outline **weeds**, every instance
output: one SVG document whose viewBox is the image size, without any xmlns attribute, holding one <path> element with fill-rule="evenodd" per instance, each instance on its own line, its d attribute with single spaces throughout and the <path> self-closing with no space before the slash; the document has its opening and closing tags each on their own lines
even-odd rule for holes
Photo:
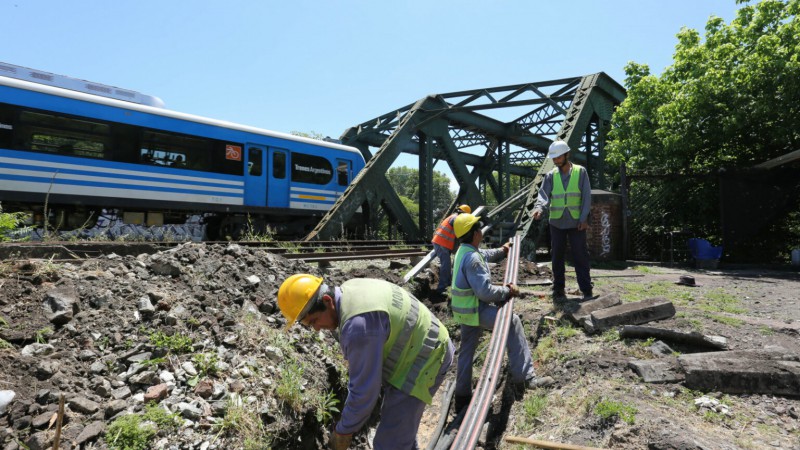
<svg viewBox="0 0 800 450">
<path fill-rule="evenodd" d="M 115 450 L 145 450 L 150 448 L 150 441 L 156 434 L 156 427 L 148 423 L 143 423 L 141 415 L 135 414 L 120 417 L 111 423 L 106 434 L 106 441 L 110 449 Z"/>
<path fill-rule="evenodd" d="M 200 379 L 210 376 L 215 376 L 218 372 L 218 365 L 219 359 L 216 354 L 208 353 L 201 353 L 193 355 L 193 361 L 198 373 L 192 378 L 187 381 L 188 385 L 193 387 L 198 383 Z"/>
<path fill-rule="evenodd" d="M 593 408 L 593 412 L 603 420 L 608 420 L 617 417 L 632 426 L 635 422 L 635 417 L 638 411 L 635 407 L 625 405 L 620 402 L 609 400 L 604 400 L 597 403 Z"/>
<path fill-rule="evenodd" d="M 222 421 L 217 423 L 218 432 L 212 444 L 222 435 L 237 433 L 238 436 L 231 436 L 232 443 L 231 448 L 239 448 L 245 450 L 258 450 L 272 448 L 272 439 L 265 428 L 262 420 L 251 405 L 246 406 L 242 405 L 240 397 L 233 397 L 229 400 L 225 415 Z"/>
<path fill-rule="evenodd" d="M 20 226 L 23 222 L 25 217 L 25 213 L 21 212 L 6 213 L 2 212 L 2 207 L 0 204 L 0 241 L 12 240 L 7 237 L 7 233 L 11 232 Z"/>
<path fill-rule="evenodd" d="M 601 340 L 608 343 L 618 341 L 620 340 L 620 337 L 619 330 L 615 328 L 616 329 L 612 329 L 608 330 L 601 335 Z"/>
<path fill-rule="evenodd" d="M 295 411 L 300 411 L 303 406 L 302 389 L 303 391 L 303 368 L 299 362 L 291 359 L 284 363 L 278 380 L 275 389 L 275 394 L 278 399 L 283 402 Z"/>
<path fill-rule="evenodd" d="M 775 334 L 775 331 L 771 328 L 767 326 L 762 326 L 758 328 L 760 333 L 761 334 L 765 336 L 771 336 Z"/>
<path fill-rule="evenodd" d="M 524 414 L 523 420 L 524 422 L 524 426 L 528 428 L 533 428 L 536 420 L 545 410 L 548 405 L 548 403 L 546 395 L 533 395 L 526 398 L 525 399 L 522 406 Z"/>
<path fill-rule="evenodd" d="M 745 323 L 743 320 L 736 318 L 726 316 L 711 314 L 707 317 L 716 322 L 724 324 L 735 327 L 739 327 Z"/>
<path fill-rule="evenodd" d="M 746 312 L 746 310 L 740 307 L 740 301 L 735 297 L 720 290 L 715 290 L 705 294 L 705 298 L 703 304 L 699 305 L 699 308 L 705 312 L 713 313 L 716 312 L 723 312 L 735 314 L 741 314 Z"/>
<path fill-rule="evenodd" d="M 145 411 L 142 417 L 144 420 L 152 422 L 157 425 L 159 430 L 167 429 L 168 430 L 172 430 L 176 429 L 181 425 L 182 421 L 179 414 L 170 412 L 165 409 L 154 402 L 149 402 L 145 407 Z"/>
<path fill-rule="evenodd" d="M 167 335 L 160 331 L 150 334 L 149 338 L 150 342 L 154 347 L 167 349 L 170 353 L 174 353 L 178 354 L 183 353 L 188 353 L 193 351 L 193 342 L 191 337 L 182 335 L 181 334 Z"/>
<path fill-rule="evenodd" d="M 338 408 L 339 401 L 336 397 L 334 393 L 329 391 L 323 396 L 318 398 L 318 404 L 313 407 L 315 411 L 317 421 L 321 424 L 326 424 L 332 420 L 335 414 L 341 412 Z"/>
<path fill-rule="evenodd" d="M 49 338 L 53 333 L 53 329 L 49 327 L 46 327 L 41 329 L 34 332 L 34 339 L 36 343 L 42 344 L 46 344 Z"/>
<path fill-rule="evenodd" d="M 0 339 L 0 350 L 13 348 L 13 345 L 1 338 Z"/>
</svg>

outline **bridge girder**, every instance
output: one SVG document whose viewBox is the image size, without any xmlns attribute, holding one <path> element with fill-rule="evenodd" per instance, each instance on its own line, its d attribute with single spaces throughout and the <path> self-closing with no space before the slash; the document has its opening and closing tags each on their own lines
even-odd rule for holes
<svg viewBox="0 0 800 450">
<path fill-rule="evenodd" d="M 437 162 L 445 161 L 461 187 L 450 211 L 458 204 L 466 203 L 476 206 L 485 203 L 480 187 L 491 190 L 500 204 L 486 214 L 496 220 L 515 220 L 520 234 L 528 234 L 532 207 L 543 175 L 553 163 L 544 157 L 551 142 L 557 137 L 566 140 L 574 150 L 574 160 L 588 168 L 594 186 L 605 188 L 604 142 L 613 110 L 625 97 L 625 90 L 603 72 L 595 74 L 547 81 L 430 95 L 413 103 L 347 129 L 340 138 L 343 144 L 359 147 L 368 163 L 306 239 L 331 239 L 337 236 L 359 208 L 369 208 L 364 213 L 371 218 L 387 213 L 409 241 L 428 239 L 436 223 L 432 216 L 432 174 Z M 414 221 L 384 175 L 401 153 L 417 155 L 419 159 L 420 207 L 419 226 Z M 519 178 L 524 193 L 509 191 L 511 175 Z M 370 149 L 378 147 L 373 156 Z M 488 115 L 497 113 L 501 118 Z"/>
</svg>

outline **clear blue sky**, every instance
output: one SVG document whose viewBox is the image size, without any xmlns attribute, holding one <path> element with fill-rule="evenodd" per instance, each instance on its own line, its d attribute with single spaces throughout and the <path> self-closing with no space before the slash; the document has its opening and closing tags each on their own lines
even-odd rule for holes
<svg viewBox="0 0 800 450">
<path fill-rule="evenodd" d="M 684 26 L 702 31 L 711 14 L 730 22 L 738 8 L 734 0 L 572 0 L 550 1 L 520 0 L 397 0 L 393 1 L 227 0 L 142 0 L 128 1 L 0 0 L 0 14 L 6 39 L 0 51 L 0 61 L 125 88 L 160 97 L 169 109 L 285 132 L 312 131 L 337 138 L 347 128 L 413 102 L 429 94 L 556 79 L 604 71 L 622 84 L 627 61 L 647 64 L 656 75 L 671 63 L 677 32 Z"/>
</svg>

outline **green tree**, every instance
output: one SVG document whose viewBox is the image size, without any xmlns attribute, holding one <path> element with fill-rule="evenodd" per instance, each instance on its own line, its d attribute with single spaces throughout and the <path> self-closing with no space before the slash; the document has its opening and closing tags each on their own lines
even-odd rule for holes
<svg viewBox="0 0 800 450">
<path fill-rule="evenodd" d="M 737 0 L 741 7 L 729 25 L 716 16 L 708 19 L 703 40 L 698 31 L 684 27 L 678 32 L 673 62 L 660 76 L 651 75 L 648 65 L 631 62 L 625 67 L 627 98 L 615 112 L 606 149 L 612 168 L 626 162 L 630 173 L 709 174 L 713 176 L 721 169 L 750 167 L 800 148 L 800 0 L 765 0 L 752 4 L 747 0 Z M 661 198 L 681 200 L 668 213 L 673 223 L 679 223 L 692 229 L 700 236 L 719 237 L 719 187 L 698 177 L 695 181 L 663 183 L 659 186 L 635 186 L 631 189 L 658 190 Z M 791 230 L 792 224 L 787 222 L 776 227 Z"/>
<path fill-rule="evenodd" d="M 705 172 L 723 167 L 747 167 L 784 154 L 800 147 L 800 21 L 797 15 L 800 8 L 800 0 L 764 0 L 754 5 L 745 5 L 737 11 L 737 17 L 729 24 L 714 16 L 706 24 L 704 42 L 696 30 L 685 28 L 678 32 L 673 64 L 659 77 L 650 74 L 648 66 L 631 62 L 625 67 L 628 96 L 614 114 L 607 150 L 610 161 L 616 164 L 625 162 L 632 171 L 651 171 L 681 173 L 696 171 Z M 747 4 L 748 0 L 737 0 L 738 4 Z"/>
<path fill-rule="evenodd" d="M 417 169 L 402 166 L 400 167 L 393 167 L 388 170 L 386 174 L 387 179 L 401 198 L 404 197 L 411 200 L 416 206 L 416 210 L 412 211 L 407 203 L 406 205 L 412 215 L 416 220 L 418 216 L 419 202 L 419 170 Z M 443 173 L 434 170 L 433 175 L 433 184 L 432 188 L 433 194 L 433 211 L 434 219 L 443 216 L 455 197 L 455 193 L 451 192 L 449 187 L 450 179 Z"/>
</svg>

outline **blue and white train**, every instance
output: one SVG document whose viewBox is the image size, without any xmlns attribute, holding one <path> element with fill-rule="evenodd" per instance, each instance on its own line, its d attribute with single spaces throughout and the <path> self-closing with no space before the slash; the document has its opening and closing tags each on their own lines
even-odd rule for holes
<svg viewBox="0 0 800 450">
<path fill-rule="evenodd" d="M 40 226 L 46 220 L 63 229 L 82 227 L 102 210 L 115 210 L 127 222 L 154 225 L 183 222 L 188 214 L 205 213 L 209 239 L 239 236 L 247 225 L 261 231 L 268 225 L 279 234 L 299 235 L 311 230 L 321 215 L 331 207 L 364 165 L 364 158 L 356 148 L 167 110 L 158 98 L 123 89 L 0 63 L 0 203 L 4 212 L 21 211 L 31 212 Z"/>
</svg>

